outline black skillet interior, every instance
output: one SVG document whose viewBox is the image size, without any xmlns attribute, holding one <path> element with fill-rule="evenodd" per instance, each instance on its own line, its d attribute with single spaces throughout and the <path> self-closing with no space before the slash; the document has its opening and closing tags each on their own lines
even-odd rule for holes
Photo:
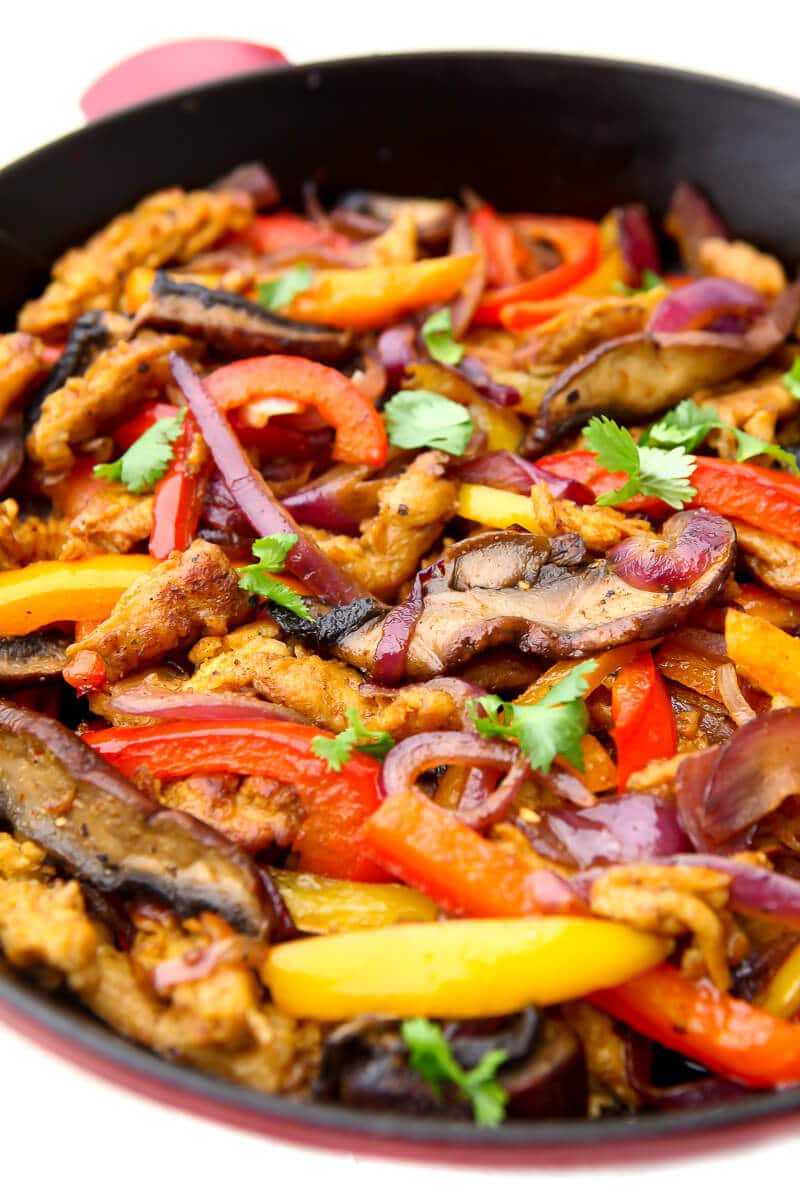
<svg viewBox="0 0 800 1200">
<path fill-rule="evenodd" d="M 734 233 L 780 254 L 792 269 L 800 259 L 800 175 L 795 164 L 800 135 L 800 102 L 749 88 L 663 69 L 580 58 L 514 53 L 435 53 L 352 60 L 256 73 L 176 95 L 121 113 L 40 150 L 0 172 L 0 328 L 11 328 L 17 307 L 42 284 L 49 261 L 148 192 L 169 185 L 201 186 L 241 161 L 261 159 L 270 166 L 289 201 L 297 200 L 302 182 L 315 176 L 331 194 L 355 186 L 409 194 L 453 194 L 466 183 L 501 207 L 598 216 L 618 202 L 641 199 L 660 215 L 675 181 L 688 177 L 712 194 Z M 588 1122 L 531 1123 L 493 1131 L 305 1106 L 261 1095 L 162 1062 L 74 1010 L 58 997 L 41 994 L 0 968 L 0 1004 L 28 1015 L 40 1027 L 159 1082 L 200 1092 L 217 1103 L 319 1127 L 414 1142 L 505 1146 L 563 1145 L 668 1135 L 786 1112 L 799 1104 L 797 1091 L 754 1096 L 721 1110 Z"/>
</svg>

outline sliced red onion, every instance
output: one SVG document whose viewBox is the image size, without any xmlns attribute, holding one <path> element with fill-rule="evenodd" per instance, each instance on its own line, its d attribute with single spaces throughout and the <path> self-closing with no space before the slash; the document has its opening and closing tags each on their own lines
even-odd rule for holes
<svg viewBox="0 0 800 1200">
<path fill-rule="evenodd" d="M 373 671 L 373 678 L 377 683 L 388 686 L 397 686 L 405 676 L 409 645 L 423 608 L 425 587 L 434 578 L 441 574 L 444 568 L 441 559 L 417 572 L 407 599 L 389 611 L 383 622 L 380 638 L 376 647 Z"/>
<path fill-rule="evenodd" d="M 648 1107 L 661 1111 L 691 1110 L 718 1106 L 752 1093 L 752 1089 L 720 1076 L 705 1073 L 696 1078 L 668 1086 L 657 1086 L 652 1082 L 651 1073 L 653 1050 L 653 1042 L 632 1032 L 626 1039 L 626 1072 L 629 1084 Z"/>
<path fill-rule="evenodd" d="M 282 499 L 284 506 L 298 522 L 336 533 L 357 537 L 360 531 L 360 523 L 369 513 L 369 508 L 355 504 L 353 493 L 354 486 L 366 479 L 371 471 L 365 467 L 342 464 L 335 467 L 295 493 Z"/>
<path fill-rule="evenodd" d="M 530 772 L 529 766 L 515 745 L 508 742 L 486 740 L 476 733 L 454 732 L 420 733 L 405 739 L 391 750 L 384 761 L 380 779 L 380 787 L 384 797 L 412 790 L 419 775 L 442 765 L 461 765 L 504 773 L 504 778 L 498 787 L 474 807 L 459 809 L 459 817 L 473 828 L 480 830 L 502 818 Z"/>
<path fill-rule="evenodd" d="M 687 587 L 702 575 L 726 545 L 731 544 L 731 524 L 723 517 L 704 509 L 677 512 L 664 523 L 660 536 L 649 534 L 637 534 L 625 539 L 610 551 L 607 556 L 609 562 L 620 577 L 633 587 L 652 592 L 670 592 Z"/>
<path fill-rule="evenodd" d="M 638 204 L 630 204 L 614 210 L 620 249 L 630 278 L 629 282 L 636 287 L 641 285 L 643 271 L 648 270 L 658 274 L 660 270 L 660 258 L 655 234 L 646 208 Z"/>
<path fill-rule="evenodd" d="M 652 312 L 647 327 L 648 331 L 654 333 L 674 333 L 692 330 L 707 330 L 714 323 L 723 318 L 733 317 L 751 322 L 766 312 L 767 304 L 763 296 L 754 289 L 733 279 L 710 276 L 680 288 L 665 296 Z"/>
<path fill-rule="evenodd" d="M 554 475 L 510 451 L 494 451 L 466 461 L 459 469 L 459 476 L 464 482 L 480 484 L 525 495 L 529 495 L 532 485 L 545 484 L 553 497 L 568 499 L 581 504 L 594 504 L 594 495 L 586 486 L 576 481 Z"/>
<path fill-rule="evenodd" d="M 716 675 L 719 692 L 723 702 L 731 718 L 739 728 L 755 718 L 756 714 L 754 710 L 747 702 L 742 692 L 735 667 L 733 662 L 724 662 L 717 669 Z"/>
<path fill-rule="evenodd" d="M 670 859 L 668 865 L 705 867 L 725 873 L 730 876 L 729 901 L 731 909 L 750 915 L 765 917 L 791 927 L 800 929 L 800 881 L 790 876 L 720 855 L 706 854 L 682 854 Z"/>
<path fill-rule="evenodd" d="M 691 270 L 698 270 L 698 246 L 704 239 L 712 237 L 727 239 L 728 233 L 724 224 L 705 196 L 692 184 L 684 182 L 677 186 L 672 196 L 665 222 L 666 231 L 678 242 L 684 264 Z"/>
<path fill-rule="evenodd" d="M 238 191 L 247 193 L 251 198 L 256 209 L 260 210 L 277 207 L 281 199 L 278 185 L 264 165 L 257 161 L 240 165 L 213 183 L 210 190 L 215 191 Z"/>
<path fill-rule="evenodd" d="M 759 821 L 779 807 L 786 798 L 800 792 L 800 708 L 786 708 L 762 714 L 743 726 L 723 746 L 686 758 L 679 766 L 677 777 L 678 810 L 682 824 L 695 846 L 701 850 L 724 846 L 726 850 L 741 848 Z"/>
<path fill-rule="evenodd" d="M 541 821 L 535 824 L 518 822 L 534 849 L 545 855 L 582 870 L 615 864 L 637 862 L 678 854 L 690 850 L 690 843 L 679 825 L 674 806 L 658 797 L 645 793 L 627 793 L 613 799 L 576 812 L 568 809 L 541 813 Z"/>
<path fill-rule="evenodd" d="M 511 385 L 501 383 L 493 379 L 483 361 L 474 355 L 465 355 L 455 369 L 458 374 L 462 375 L 483 398 L 497 407 L 505 408 L 519 405 L 521 398 L 519 391 Z"/>
<path fill-rule="evenodd" d="M 451 305 L 451 314 L 453 334 L 456 339 L 463 337 L 471 324 L 486 284 L 486 257 L 482 244 L 473 229 L 467 213 L 459 212 L 453 223 L 449 253 L 454 256 L 475 253 L 478 257 L 475 265 L 458 295 Z"/>
<path fill-rule="evenodd" d="M 23 416 L 21 412 L 11 412 L 0 423 L 0 491 L 5 491 L 14 481 L 22 468 L 25 457 L 23 425 Z"/>
<path fill-rule="evenodd" d="M 364 593 L 358 585 L 330 561 L 313 541 L 307 537 L 284 507 L 275 497 L 263 478 L 250 461 L 226 417 L 217 406 L 187 361 L 173 352 L 170 356 L 170 366 L 173 377 L 197 422 L 207 446 L 235 501 L 260 537 L 281 532 L 296 534 L 298 541 L 286 558 L 286 565 L 296 577 L 306 582 L 315 594 L 333 605 L 344 605 L 362 597 Z"/>
<path fill-rule="evenodd" d="M 377 342 L 377 351 L 379 360 L 386 372 L 389 387 L 396 388 L 402 380 L 406 368 L 419 358 L 416 346 L 416 330 L 413 325 L 405 323 L 390 327 L 381 333 Z"/>
<path fill-rule="evenodd" d="M 292 709 L 254 697 L 232 692 L 200 693 L 177 691 L 164 685 L 155 678 L 146 678 L 138 684 L 117 689 L 107 707 L 108 711 L 126 716 L 136 716 L 167 720 L 222 720 L 246 716 L 275 720 L 304 721 L 303 717 Z"/>
</svg>

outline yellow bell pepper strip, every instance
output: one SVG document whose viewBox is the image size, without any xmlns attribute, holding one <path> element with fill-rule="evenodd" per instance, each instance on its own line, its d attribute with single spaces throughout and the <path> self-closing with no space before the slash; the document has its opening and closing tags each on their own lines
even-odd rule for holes
<svg viewBox="0 0 800 1200">
<path fill-rule="evenodd" d="M 800 705 L 800 639 L 789 634 L 762 618 L 729 607 L 725 619 L 725 636 L 728 655 L 744 676 L 770 695 L 786 696 L 794 705 Z"/>
<path fill-rule="evenodd" d="M 453 812 L 442 808 L 417 791 L 390 795 L 361 828 L 361 840 L 373 859 L 410 886 L 417 887 L 446 912 L 482 917 L 512 917 L 535 913 L 584 913 L 584 905 L 566 882 L 550 871 L 531 869 L 526 862 L 471 829 Z"/>
<path fill-rule="evenodd" d="M 800 945 L 797 945 L 789 954 L 756 999 L 755 1004 L 775 1016 L 789 1021 L 800 1012 Z"/>
<path fill-rule="evenodd" d="M 480 484 L 462 484 L 458 490 L 456 511 L 459 516 L 485 526 L 502 529 L 515 524 L 531 532 L 541 534 L 543 531 L 535 516 L 532 502 L 529 497 Z"/>
<path fill-rule="evenodd" d="M 84 620 L 104 620 L 110 613 L 122 593 L 155 565 L 153 559 L 145 555 L 101 555 L 77 561 L 42 561 L 23 568 L 6 571 L 0 574 L 0 637 L 21 636 L 57 622 Z"/>
<path fill-rule="evenodd" d="M 319 934 L 332 934 L 387 926 L 399 923 L 434 921 L 439 911 L 433 902 L 417 890 L 395 883 L 362 883 L 273 868 L 271 873 L 295 923 L 302 931 Z"/>
<path fill-rule="evenodd" d="M 405 925 L 283 943 L 270 950 L 261 972 L 277 1006 L 290 1015 L 326 1021 L 346 1020 L 365 1012 L 406 1017 L 419 1016 L 458 1019 L 472 1019 L 500 1015 L 534 1005 L 552 1005 L 580 997 L 599 986 L 613 987 L 661 962 L 671 946 L 667 940 L 600 919 L 551 916 L 492 920 L 469 920 Z"/>
<path fill-rule="evenodd" d="M 800 1027 L 744 1001 L 718 991 L 710 984 L 685 978 L 676 967 L 661 965 L 608 991 L 596 992 L 589 997 L 590 1002 L 660 1044 L 675 1050 L 715 1072 L 753 1087 L 770 1087 L 800 1082 Z"/>
<path fill-rule="evenodd" d="M 365 331 L 391 324 L 410 312 L 433 305 L 447 304 L 458 293 L 477 263 L 477 255 L 469 254 L 428 259 L 408 264 L 350 269 L 333 269 L 316 271 L 310 288 L 298 294 L 281 310 L 281 314 L 293 320 L 316 323 L 342 329 Z"/>
</svg>

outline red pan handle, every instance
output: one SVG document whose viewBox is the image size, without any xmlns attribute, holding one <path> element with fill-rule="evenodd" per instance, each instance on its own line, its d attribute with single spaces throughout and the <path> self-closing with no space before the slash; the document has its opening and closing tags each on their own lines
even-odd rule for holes
<svg viewBox="0 0 800 1200">
<path fill-rule="evenodd" d="M 100 76 L 81 97 L 81 107 L 87 119 L 92 121 L 120 109 L 188 87 L 272 66 L 286 65 L 288 61 L 280 51 L 269 46 L 226 39 L 205 38 L 169 42 L 145 50 L 125 59 Z"/>
</svg>

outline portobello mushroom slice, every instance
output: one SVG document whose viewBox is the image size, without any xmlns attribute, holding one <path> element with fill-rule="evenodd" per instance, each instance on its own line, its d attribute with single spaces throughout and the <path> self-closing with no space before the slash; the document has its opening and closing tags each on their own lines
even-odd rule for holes
<svg viewBox="0 0 800 1200">
<path fill-rule="evenodd" d="M 550 658 L 582 657 L 628 642 L 659 636 L 683 623 L 695 609 L 707 603 L 722 587 L 733 565 L 736 534 L 728 521 L 716 517 L 715 535 L 692 577 L 682 585 L 659 588 L 636 586 L 628 580 L 637 578 L 629 557 L 621 556 L 619 569 L 608 559 L 585 560 L 581 549 L 564 538 L 549 540 L 522 532 L 502 531 L 480 534 L 450 548 L 440 560 L 440 574 L 426 586 L 422 610 L 408 645 L 407 677 L 418 680 L 455 671 L 481 652 L 507 645 L 525 653 Z M 339 657 L 368 673 L 373 668 L 385 617 L 371 618 L 335 642 L 332 648 Z M 675 514 L 665 525 L 662 538 L 637 536 L 635 549 L 645 564 L 667 545 L 683 548 L 692 538 L 692 524 L 711 515 L 698 510 Z"/>
<path fill-rule="evenodd" d="M 70 638 L 55 632 L 37 632 L 24 636 L 0 638 L 0 685 L 16 685 L 58 676 L 66 664 L 66 650 L 70 643 Z"/>
<path fill-rule="evenodd" d="M 334 362 L 345 358 L 353 349 L 354 335 L 350 332 L 313 324 L 291 321 L 268 311 L 260 305 L 233 292 L 207 288 L 194 282 L 178 280 L 158 270 L 149 297 L 137 313 L 133 329 L 149 328 L 166 332 L 178 332 L 202 339 L 209 346 L 224 354 L 235 358 L 275 353 L 288 353 L 311 357 L 324 362 Z"/>
<path fill-rule="evenodd" d="M 38 420 L 44 400 L 65 385 L 68 379 L 84 375 L 98 354 L 115 342 L 127 337 L 131 331 L 130 319 L 120 314 L 98 309 L 88 311 L 80 315 L 74 323 L 64 348 L 57 362 L 26 412 L 26 427 L 30 430 Z"/>
<path fill-rule="evenodd" d="M 525 452 L 530 455 L 541 454 L 574 427 L 583 424 L 592 414 L 601 413 L 621 420 L 645 423 L 700 387 L 723 383 L 748 370 L 779 347 L 791 331 L 800 313 L 800 284 L 795 284 L 782 293 L 770 310 L 742 334 L 726 334 L 709 331 L 690 331 L 671 333 L 635 333 L 606 342 L 576 360 L 553 381 L 543 399 L 536 424 L 526 440 Z"/>
<path fill-rule="evenodd" d="M 244 932 L 262 936 L 270 932 L 270 914 L 261 879 L 249 857 L 229 841 L 186 814 L 164 808 L 142 793 L 79 738 L 54 720 L 0 700 L 0 816 L 8 821 L 16 833 L 35 841 L 67 869 L 102 892 L 145 890 L 185 915 L 204 910 L 214 911 Z"/>
</svg>

